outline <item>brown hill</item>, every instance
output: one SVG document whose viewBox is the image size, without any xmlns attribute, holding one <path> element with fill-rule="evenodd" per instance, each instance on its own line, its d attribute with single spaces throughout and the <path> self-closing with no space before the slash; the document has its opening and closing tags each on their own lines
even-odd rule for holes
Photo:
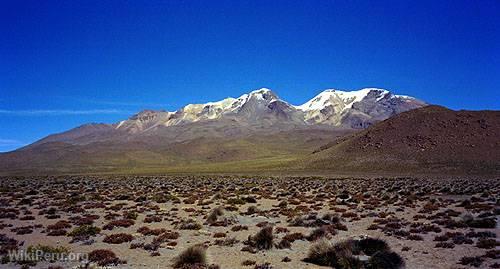
<svg viewBox="0 0 500 269">
<path fill-rule="evenodd" d="M 454 111 L 438 106 L 429 106 L 402 113 L 379 123 L 365 130 L 342 139 L 321 148 L 300 163 L 301 169 L 312 170 L 326 170 L 348 172 L 369 172 L 414 173 L 481 174 L 500 175 L 500 111 Z"/>
<path fill-rule="evenodd" d="M 107 128 L 87 134 L 79 135 L 70 132 L 48 137 L 42 141 L 12 152 L 0 154 L 0 175 L 69 174 L 98 173 L 160 173 L 181 172 L 186 173 L 209 172 L 256 172 L 272 170 L 282 164 L 308 155 L 314 149 L 336 138 L 352 133 L 353 129 L 341 129 L 329 126 L 311 126 L 306 127 L 285 125 L 280 128 L 276 125 L 256 128 L 249 128 L 239 125 L 231 127 L 230 123 L 207 122 L 161 128 L 153 133 L 141 133 L 133 136 Z"/>
</svg>

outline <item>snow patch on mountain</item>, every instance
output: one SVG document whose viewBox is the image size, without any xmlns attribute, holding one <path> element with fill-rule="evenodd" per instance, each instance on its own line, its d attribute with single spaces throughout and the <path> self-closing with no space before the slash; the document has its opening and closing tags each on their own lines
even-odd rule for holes
<svg viewBox="0 0 500 269">
<path fill-rule="evenodd" d="M 298 109 L 305 111 L 318 110 L 322 109 L 326 106 L 336 102 L 335 99 L 342 101 L 345 105 L 344 109 L 351 108 L 353 103 L 358 102 L 362 100 L 372 91 L 379 92 L 379 97 L 377 101 L 384 97 L 386 95 L 390 93 L 390 92 L 384 89 L 372 88 L 365 88 L 360 90 L 354 91 L 344 91 L 333 89 L 329 89 L 325 90 L 307 102 L 302 105 L 294 106 Z"/>
</svg>

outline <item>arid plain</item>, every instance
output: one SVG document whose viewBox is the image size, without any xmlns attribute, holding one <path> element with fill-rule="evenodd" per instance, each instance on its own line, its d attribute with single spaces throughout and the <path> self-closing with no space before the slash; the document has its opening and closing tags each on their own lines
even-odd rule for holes
<svg viewBox="0 0 500 269">
<path fill-rule="evenodd" d="M 397 178 L 351 178 L 208 176 L 83 176 L 20 178 L 1 178 L 0 213 L 2 268 L 96 268 L 101 265 L 122 268 L 317 268 L 323 266 L 337 268 L 498 268 L 500 230 L 498 226 L 500 183 L 498 179 L 482 180 L 454 178 L 433 179 Z M 82 261 L 16 261 L 8 254 L 19 249 L 49 253 L 81 253 L 87 255 Z"/>
</svg>

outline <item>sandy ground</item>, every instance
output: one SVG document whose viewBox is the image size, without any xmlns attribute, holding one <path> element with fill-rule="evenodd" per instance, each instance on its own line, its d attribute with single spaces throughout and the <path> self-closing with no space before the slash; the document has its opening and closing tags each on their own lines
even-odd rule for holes
<svg viewBox="0 0 500 269">
<path fill-rule="evenodd" d="M 449 232 L 492 231 L 499 239 L 498 214 L 499 180 L 486 180 L 471 187 L 467 180 L 412 180 L 410 185 L 405 183 L 408 179 L 391 180 L 386 184 L 382 179 L 365 182 L 361 180 L 327 180 L 306 178 L 220 179 L 202 178 L 197 186 L 192 179 L 162 177 L 157 178 L 125 179 L 73 178 L 65 179 L 44 179 L 31 184 L 35 179 L 25 180 L 2 179 L 2 208 L 14 208 L 20 210 L 16 219 L 0 218 L 3 228 L 0 232 L 20 243 L 19 250 L 32 245 L 65 246 L 72 252 L 87 253 L 97 249 L 109 249 L 127 263 L 112 268 L 171 268 L 173 259 L 187 247 L 197 244 L 206 244 L 208 263 L 218 265 L 222 268 L 254 268 L 254 266 L 243 266 L 242 261 L 251 260 L 259 264 L 269 263 L 274 268 L 326 268 L 301 261 L 307 256 L 312 241 L 298 240 L 292 243 L 290 249 L 279 249 L 261 250 L 254 254 L 241 251 L 247 238 L 260 230 L 258 223 L 266 222 L 275 227 L 274 242 L 278 242 L 286 233 L 276 233 L 276 227 L 288 228 L 289 233 L 300 232 L 307 236 L 315 227 L 290 227 L 291 218 L 280 213 L 282 209 L 292 209 L 298 206 L 306 206 L 310 212 L 295 213 L 294 217 L 306 215 L 313 212 L 319 216 L 329 213 L 343 214 L 342 210 L 356 213 L 360 218 L 342 217 L 342 223 L 347 226 L 347 231 L 338 230 L 337 234 L 329 236 L 329 240 L 336 242 L 365 235 L 386 240 L 391 249 L 403 257 L 407 268 L 469 268 L 458 263 L 463 256 L 482 256 L 489 250 L 476 247 L 477 237 L 472 244 L 455 244 L 453 248 L 436 248 L 435 236 Z M 389 235 L 380 229 L 372 230 L 367 228 L 380 218 L 380 213 L 409 223 L 401 228 L 408 231 L 415 215 L 430 216 L 450 209 L 460 213 L 455 219 L 459 219 L 468 213 L 474 216 L 495 210 L 496 228 L 481 229 L 468 227 L 449 229 L 442 227 L 440 232 L 420 233 L 422 242 Z M 137 211 L 138 215 L 133 226 L 102 231 L 93 238 L 94 244 L 71 243 L 71 236 L 47 236 L 46 231 L 47 226 L 77 215 L 90 214 L 100 216 L 92 225 L 101 228 L 110 221 L 103 217 L 111 212 L 121 215 L 127 211 Z M 142 226 L 172 230 L 180 233 L 176 246 L 170 247 L 163 244 L 157 251 L 160 256 L 152 256 L 151 252 L 142 248 L 130 249 L 131 243 L 150 243 L 154 236 L 146 236 L 136 232 Z M 210 226 L 206 222 L 206 216 L 213 208 L 230 206 L 228 198 L 239 198 L 249 196 L 256 197 L 256 203 L 235 204 L 236 211 L 224 210 L 223 218 L 233 219 L 234 223 L 225 227 Z M 61 202 L 75 195 L 81 195 L 87 198 L 75 204 L 82 207 L 98 202 L 104 204 L 106 208 L 87 208 L 84 212 L 76 213 L 64 212 Z M 127 233 L 134 236 L 134 241 L 118 244 L 103 243 L 104 236 L 118 233 Z M 222 232 L 240 241 L 232 246 L 216 246 L 214 234 Z M 195 219 L 203 226 L 198 230 L 181 230 L 175 222 L 189 218 Z M 458 206 L 460 202 L 483 196 L 477 203 L 489 205 L 484 211 Z M 39 262 L 32 268 L 46 268 L 57 265 L 63 268 L 76 268 L 80 263 Z M 151 196 L 158 193 L 167 193 L 177 196 L 180 201 L 155 202 Z M 11 229 L 38 224 L 43 227 L 33 229 L 31 234 L 19 235 Z M 434 199 L 442 206 L 428 213 L 422 213 L 422 208 Z M 56 207 L 59 219 L 47 219 L 43 211 L 51 207 Z M 144 223 L 145 216 L 154 214 L 163 217 L 160 222 Z M 29 190 L 36 190 L 29 204 L 19 204 Z M 480 268 L 488 268 L 499 260 L 485 259 Z M 244 214 L 250 206 L 255 206 L 261 213 L 248 215 Z M 0 268 L 22 268 L 18 263 L 0 264 Z M 346 202 L 338 197 L 341 191 L 347 191 L 350 197 Z M 401 204 L 410 195 L 418 194 L 414 201 L 405 205 Z M 358 195 L 357 191 L 365 197 L 360 201 L 353 203 L 349 199 Z M 29 210 L 35 220 L 19 220 Z M 230 231 L 234 225 L 248 226 L 248 230 Z M 117 194 L 130 195 L 126 200 L 116 200 Z M 394 202 L 381 199 L 382 195 L 389 195 Z M 456 191 L 445 192 L 442 188 L 451 186 Z M 372 197 L 380 203 L 367 206 Z M 149 198 L 139 202 L 133 200 L 141 196 Z M 100 200 L 92 200 L 91 196 L 98 193 Z M 291 200 L 300 200 L 300 204 L 290 204 Z M 290 258 L 291 262 L 282 262 L 284 257 Z M 432 223 L 426 219 L 419 219 L 420 222 Z M 114 208 L 118 203 L 123 205 L 120 209 Z M 60 183 L 54 184 L 65 180 L 72 184 Z M 194 204 L 189 202 L 190 197 L 195 200 Z M 284 201 L 289 203 L 285 206 L 279 203 Z M 74 223 L 69 231 L 77 227 Z M 200 200 L 207 201 L 202 206 Z"/>
</svg>

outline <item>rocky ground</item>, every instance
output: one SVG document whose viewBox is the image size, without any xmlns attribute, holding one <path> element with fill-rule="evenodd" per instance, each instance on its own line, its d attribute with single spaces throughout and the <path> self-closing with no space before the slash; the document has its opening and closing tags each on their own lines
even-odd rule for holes
<svg viewBox="0 0 500 269">
<path fill-rule="evenodd" d="M 306 177 L 294 178 L 207 176 L 123 177 L 72 177 L 45 178 L 1 178 L 0 183 L 0 244 L 1 268 L 89 268 L 103 266 L 122 268 L 384 268 L 500 268 L 499 226 L 500 202 L 500 180 L 386 178 L 372 179 L 331 179 Z M 14 250 L 30 253 L 82 253 L 89 260 L 63 262 L 58 260 L 17 261 L 7 254 Z"/>
</svg>

